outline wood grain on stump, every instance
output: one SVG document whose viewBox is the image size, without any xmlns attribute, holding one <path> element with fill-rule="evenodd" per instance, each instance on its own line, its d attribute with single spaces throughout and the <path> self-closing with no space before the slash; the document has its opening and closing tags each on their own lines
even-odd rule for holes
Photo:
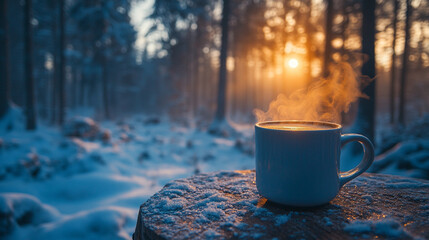
<svg viewBox="0 0 429 240">
<path fill-rule="evenodd" d="M 317 208 L 292 208 L 269 202 L 258 194 L 255 183 L 255 171 L 241 171 L 218 172 L 198 175 L 190 178 L 177 180 L 168 184 L 140 207 L 136 229 L 133 236 L 133 240 L 148 239 L 285 239 L 344 239 L 369 238 L 390 239 L 394 238 L 407 239 L 429 239 L 429 181 L 378 174 L 364 174 L 343 187 L 337 197 L 328 204 Z"/>
</svg>

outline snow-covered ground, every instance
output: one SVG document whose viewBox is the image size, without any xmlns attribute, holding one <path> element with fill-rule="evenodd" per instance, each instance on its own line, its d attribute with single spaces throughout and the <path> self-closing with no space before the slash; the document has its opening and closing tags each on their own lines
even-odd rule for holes
<svg viewBox="0 0 429 240">
<path fill-rule="evenodd" d="M 196 173 L 223 170 L 254 169 L 253 148 L 253 129 L 241 126 L 239 135 L 229 138 L 217 137 L 196 129 L 180 127 L 164 119 L 137 116 L 120 121 L 104 122 L 99 126 L 88 118 L 76 118 L 63 129 L 51 127 L 41 124 L 36 131 L 31 132 L 25 131 L 19 123 L 19 113 L 15 112 L 0 122 L 0 239 L 129 239 L 134 230 L 139 206 L 171 180 L 190 176 Z M 417 177 L 426 175 L 429 170 L 429 149 L 427 129 L 428 117 L 417 128 L 415 133 L 407 131 L 390 144 L 392 148 L 383 157 L 379 157 L 375 166 L 376 171 Z M 9 123 L 15 123 L 12 130 L 6 131 Z M 354 158 L 346 153 L 346 158 Z"/>
<path fill-rule="evenodd" d="M 2 131 L 0 139 L 0 238 L 12 239 L 129 239 L 134 230 L 139 206 L 170 180 L 187 177 L 199 172 L 254 168 L 254 161 L 242 141 L 213 136 L 201 131 L 174 126 L 165 121 L 152 120 L 141 117 L 135 117 L 121 122 L 103 122 L 95 134 L 82 137 L 65 137 L 64 134 L 75 135 L 80 133 L 70 133 L 69 129 L 62 130 L 41 125 L 35 132 L 28 132 L 18 127 L 12 131 Z M 88 119 L 78 119 L 82 121 L 92 122 Z"/>
</svg>

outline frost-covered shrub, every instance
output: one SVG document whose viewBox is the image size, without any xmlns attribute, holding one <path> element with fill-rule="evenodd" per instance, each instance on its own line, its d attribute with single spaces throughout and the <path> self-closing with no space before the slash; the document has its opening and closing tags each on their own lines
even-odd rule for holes
<svg viewBox="0 0 429 240">
<path fill-rule="evenodd" d="M 147 125 L 155 125 L 160 124 L 161 120 L 157 117 L 148 117 L 148 118 L 144 120 L 144 124 Z"/>
<path fill-rule="evenodd" d="M 111 138 L 111 134 L 109 130 L 105 130 L 99 127 L 99 126 L 93 119 L 86 117 L 74 117 L 67 121 L 64 125 L 62 130 L 64 135 L 70 137 L 74 137 L 86 139 L 91 140 L 101 140 L 107 143 Z"/>
<path fill-rule="evenodd" d="M 15 105 L 11 105 L 7 113 L 1 118 L 0 119 L 0 136 L 2 132 L 9 132 L 15 130 L 21 130 L 25 129 L 25 116 L 23 112 L 20 108 Z"/>
<path fill-rule="evenodd" d="M 27 179 L 46 180 L 58 175 L 65 176 L 69 176 L 92 171 L 99 166 L 105 165 L 105 162 L 102 156 L 95 151 L 96 149 L 100 148 L 100 143 L 86 142 L 76 138 L 73 139 L 67 139 L 59 143 L 58 146 L 54 146 L 52 151 L 40 153 L 35 150 L 30 151 L 17 159 L 17 161 L 13 161 L 0 165 L 0 180 L 4 179 L 17 177 Z M 61 151 L 54 151 L 59 149 Z"/>
<path fill-rule="evenodd" d="M 83 138 L 94 138 L 100 133 L 100 129 L 98 125 L 95 121 L 90 118 L 84 117 L 74 117 L 66 122 L 63 127 L 63 133 L 65 136 Z"/>
<path fill-rule="evenodd" d="M 15 140 L 11 139 L 13 140 L 5 140 L 1 138 L 0 139 L 0 151 L 5 150 L 10 150 L 16 148 L 20 147 L 19 146 L 19 142 L 18 144 Z"/>
<path fill-rule="evenodd" d="M 402 137 L 408 139 L 429 139 L 429 114 L 426 114 L 425 116 L 418 120 L 414 122 L 413 122 L 408 126 L 406 128 Z"/>
<path fill-rule="evenodd" d="M 235 148 L 244 153 L 248 155 L 253 156 L 254 154 L 254 142 L 253 138 L 240 138 L 235 141 Z"/>
</svg>

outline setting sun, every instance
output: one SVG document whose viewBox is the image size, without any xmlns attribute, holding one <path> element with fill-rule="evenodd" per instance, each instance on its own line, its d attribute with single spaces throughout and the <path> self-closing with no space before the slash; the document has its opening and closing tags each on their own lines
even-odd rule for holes
<svg viewBox="0 0 429 240">
<path fill-rule="evenodd" d="M 288 61 L 288 66 L 291 68 L 297 68 L 299 64 L 298 60 L 293 58 Z"/>
</svg>

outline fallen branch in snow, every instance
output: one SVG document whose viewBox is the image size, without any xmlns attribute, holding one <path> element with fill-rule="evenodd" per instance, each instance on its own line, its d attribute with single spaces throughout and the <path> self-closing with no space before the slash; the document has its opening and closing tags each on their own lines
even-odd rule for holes
<svg viewBox="0 0 429 240">
<path fill-rule="evenodd" d="M 418 178 L 429 179 L 429 115 L 427 115 L 401 131 L 403 133 L 391 132 L 386 136 L 379 149 L 388 150 L 377 156 L 373 164 L 369 170 L 371 172 L 393 174 Z"/>
</svg>

